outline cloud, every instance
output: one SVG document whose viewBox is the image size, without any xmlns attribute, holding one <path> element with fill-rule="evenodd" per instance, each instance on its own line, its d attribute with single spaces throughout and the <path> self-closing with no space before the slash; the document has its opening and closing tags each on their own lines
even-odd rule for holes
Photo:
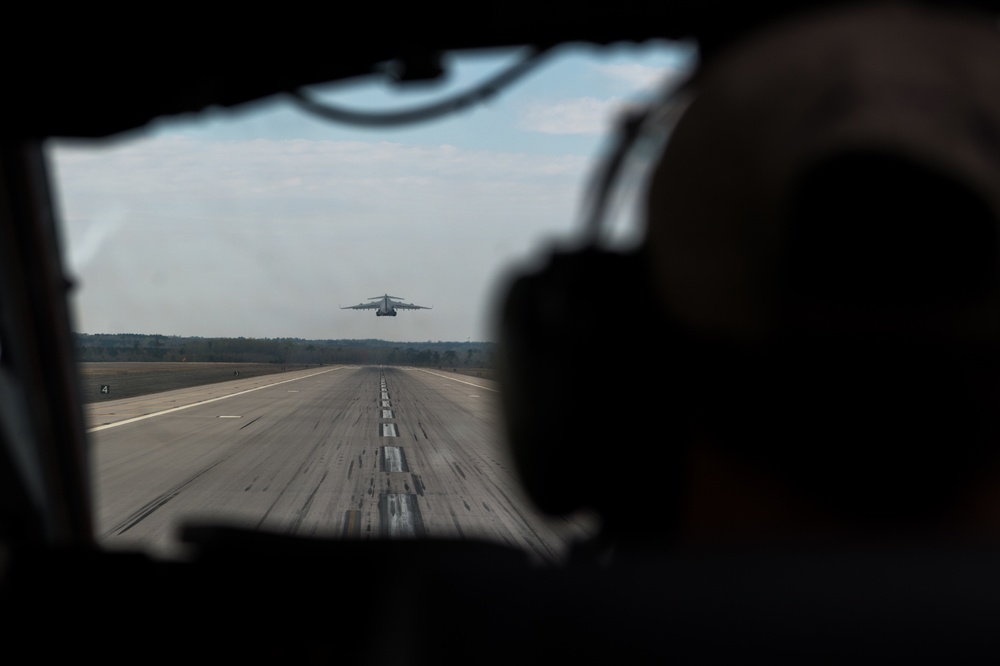
<svg viewBox="0 0 1000 666">
<path fill-rule="evenodd" d="M 686 74 L 687 69 L 683 67 L 657 67 L 634 63 L 598 65 L 594 68 L 602 75 L 612 80 L 628 91 L 628 96 L 612 96 L 605 98 L 589 97 L 577 97 L 533 104 L 522 113 L 521 128 L 529 131 L 559 135 L 589 135 L 594 136 L 606 134 L 622 114 L 652 100 L 666 86 L 677 81 Z"/>
<path fill-rule="evenodd" d="M 469 150 L 450 145 L 411 145 L 388 142 L 274 140 L 221 141 L 173 135 L 149 138 L 98 149 L 61 143 L 50 146 L 63 228 L 81 287 L 74 296 L 79 330 L 90 332 L 150 331 L 179 335 L 288 336 L 310 338 L 412 336 L 419 325 L 421 339 L 487 339 L 480 306 L 503 267 L 541 245 L 540 239 L 569 234 L 576 228 L 579 190 L 591 163 L 581 155 L 537 155 Z M 402 317 L 393 328 L 373 317 L 346 316 L 335 307 L 384 291 L 400 291 L 409 299 L 435 301 L 434 317 Z"/>
<path fill-rule="evenodd" d="M 541 103 L 530 106 L 522 116 L 521 129 L 548 134 L 575 135 L 604 135 L 613 121 L 627 106 L 623 100 L 615 98 L 603 100 L 591 97 L 582 97 L 551 103 Z"/>
<path fill-rule="evenodd" d="M 614 80 L 624 84 L 631 90 L 643 93 L 648 93 L 657 90 L 662 86 L 684 74 L 686 70 L 670 67 L 657 67 L 636 63 L 624 63 L 620 64 L 604 64 L 595 66 L 597 71 Z"/>
</svg>

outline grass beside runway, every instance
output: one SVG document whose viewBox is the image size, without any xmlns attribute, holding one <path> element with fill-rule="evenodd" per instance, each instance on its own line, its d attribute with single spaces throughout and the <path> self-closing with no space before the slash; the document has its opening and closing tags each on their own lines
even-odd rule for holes
<svg viewBox="0 0 1000 666">
<path fill-rule="evenodd" d="M 319 366 L 303 364 L 181 362 L 86 362 L 78 364 L 81 397 L 84 404 L 137 396 L 237 379 L 262 376 Z"/>
</svg>

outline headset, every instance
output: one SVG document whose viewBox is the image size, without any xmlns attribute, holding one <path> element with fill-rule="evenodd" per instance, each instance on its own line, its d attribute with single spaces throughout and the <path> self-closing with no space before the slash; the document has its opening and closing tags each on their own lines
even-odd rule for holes
<svg viewBox="0 0 1000 666">
<path fill-rule="evenodd" d="M 552 250 L 542 268 L 510 278 L 501 301 L 498 331 L 498 372 L 504 425 L 514 464 L 531 499 L 545 513 L 562 517 L 583 509 L 597 513 L 607 531 L 649 534 L 651 525 L 629 525 L 630 516 L 645 516 L 649 512 L 628 510 L 637 502 L 677 505 L 663 496 L 676 490 L 680 450 L 663 450 L 663 433 L 679 427 L 673 416 L 684 396 L 680 383 L 674 381 L 679 371 L 675 337 L 655 298 L 644 246 L 625 250 L 606 247 L 603 236 L 609 207 L 624 173 L 640 170 L 661 150 L 672 126 L 692 98 L 691 77 L 669 85 L 662 97 L 639 112 L 624 116 L 611 151 L 598 166 L 585 210 L 586 235 L 582 247 Z M 665 523 L 673 519 L 664 511 L 659 513 Z"/>
<path fill-rule="evenodd" d="M 1000 423 L 1000 205 L 994 196 L 999 175 L 992 157 L 969 159 L 964 149 L 995 125 L 996 99 L 956 100 L 956 118 L 939 119 L 943 107 L 906 103 L 907 112 L 927 112 L 958 152 L 950 156 L 923 132 L 897 136 L 878 122 L 858 129 L 855 116 L 841 116 L 866 98 L 834 90 L 814 95 L 816 104 L 786 103 L 771 86 L 763 99 L 786 111 L 779 122 L 807 110 L 811 121 L 845 122 L 800 144 L 810 127 L 785 134 L 769 131 L 752 150 L 770 149 L 776 136 L 790 152 L 739 167 L 767 166 L 761 206 L 749 215 L 766 216 L 780 226 L 767 230 L 766 271 L 756 288 L 767 293 L 752 304 L 766 321 L 758 336 L 686 331 L 700 324 L 669 312 L 655 293 L 667 280 L 655 281 L 651 248 L 614 252 L 599 243 L 608 202 L 627 162 L 657 126 L 665 148 L 672 128 L 663 115 L 682 116 L 697 91 L 708 123 L 716 103 L 743 113 L 762 113 L 739 95 L 713 95 L 711 85 L 746 81 L 747 70 L 722 70 L 731 78 L 686 81 L 624 125 L 617 147 L 599 169 L 589 212 L 587 242 L 579 251 L 553 252 L 545 268 L 513 279 L 502 304 L 498 357 L 503 416 L 514 461 L 530 497 L 547 514 L 566 515 L 582 509 L 595 510 L 611 538 L 661 534 L 669 541 L 680 512 L 686 453 L 711 454 L 816 505 L 854 525 L 911 527 L 940 519 L 977 484 L 994 485 Z M 726 213 L 681 208 L 698 204 L 680 201 L 677 207 L 688 223 Z M 750 66 L 773 65 L 777 51 L 743 53 Z M 953 88 L 932 89 L 927 99 L 946 99 Z M 713 127 L 694 125 L 692 140 Z M 962 122 L 970 135 L 955 139 Z"/>
</svg>

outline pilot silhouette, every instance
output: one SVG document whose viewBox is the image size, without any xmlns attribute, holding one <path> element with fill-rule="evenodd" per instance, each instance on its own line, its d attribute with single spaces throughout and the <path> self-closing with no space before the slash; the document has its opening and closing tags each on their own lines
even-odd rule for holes
<svg viewBox="0 0 1000 666">
<path fill-rule="evenodd" d="M 1000 62 L 1000 36 L 994 18 L 904 5 L 877 3 L 779 23 L 704 64 L 695 98 L 677 124 L 649 184 L 647 204 L 647 253 L 662 314 L 692 342 L 685 348 L 690 432 L 679 532 L 684 542 L 852 537 L 910 539 L 995 529 L 1000 518 L 997 510 L 1000 301 L 998 290 L 998 222 L 1000 218 L 1000 88 L 993 63 Z"/>
<path fill-rule="evenodd" d="M 1000 36 L 993 16 L 916 5 L 875 3 L 804 13 L 764 27 L 706 57 L 687 87 L 692 97 L 673 126 L 645 191 L 645 235 L 641 249 L 630 253 L 587 251 L 555 255 L 548 269 L 512 283 L 501 332 L 505 414 L 511 446 L 528 489 L 543 510 L 560 515 L 587 507 L 601 516 L 603 543 L 640 546 L 849 538 L 922 539 L 932 534 L 980 534 L 1000 523 L 998 422 L 1000 307 L 998 288 L 998 226 L 1000 203 Z M 596 345 L 657 349 L 646 359 L 559 382 Z M 623 310 L 643 316 L 597 314 L 583 306 L 614 294 L 633 294 Z M 542 419 L 575 413 L 554 432 Z M 553 328 L 566 311 L 583 312 L 561 328 Z"/>
</svg>

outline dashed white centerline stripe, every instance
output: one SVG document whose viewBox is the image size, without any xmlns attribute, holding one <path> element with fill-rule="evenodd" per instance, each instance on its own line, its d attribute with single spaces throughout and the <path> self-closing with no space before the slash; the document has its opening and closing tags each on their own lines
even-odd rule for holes
<svg viewBox="0 0 1000 666">
<path fill-rule="evenodd" d="M 386 501 L 388 510 L 387 525 L 388 537 L 411 537 L 415 535 L 414 516 L 411 505 L 412 497 L 407 494 L 386 494 Z"/>
<path fill-rule="evenodd" d="M 266 388 L 323 374 L 331 371 L 341 369 L 343 366 L 336 368 L 332 368 L 301 377 L 297 377 L 250 389 L 181 406 L 116 422 L 93 427 L 85 431 L 88 433 L 99 431 L 147 419 L 197 406 L 206 404 L 242 395 Z"/>
<path fill-rule="evenodd" d="M 386 472 L 401 472 L 405 471 L 403 468 L 401 451 L 399 447 L 391 446 L 383 447 Z"/>
</svg>

